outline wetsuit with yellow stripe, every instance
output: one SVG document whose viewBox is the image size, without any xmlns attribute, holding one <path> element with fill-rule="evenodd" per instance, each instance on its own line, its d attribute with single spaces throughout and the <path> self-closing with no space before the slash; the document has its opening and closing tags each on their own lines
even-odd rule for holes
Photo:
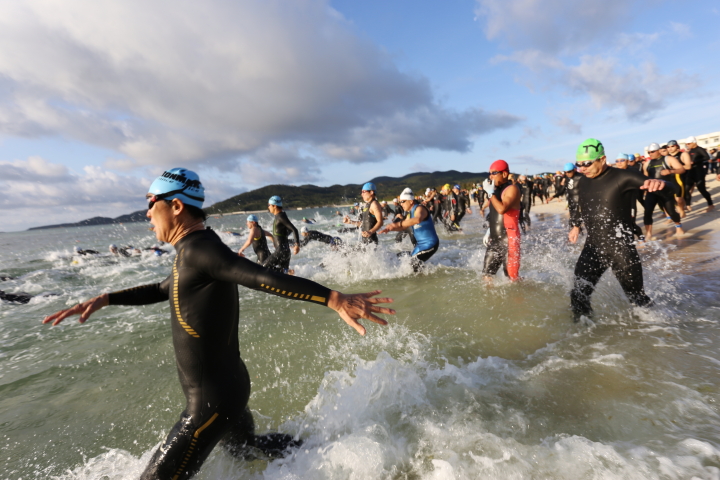
<svg viewBox="0 0 720 480">
<path fill-rule="evenodd" d="M 175 244 L 177 253 L 171 275 L 160 283 L 142 286 L 109 294 L 111 305 L 144 305 L 170 300 L 172 335 L 180 382 L 187 401 L 185 410 L 163 444 L 154 454 L 141 479 L 187 479 L 195 473 L 216 444 L 221 441 L 232 453 L 245 454 L 248 446 L 263 448 L 254 434 L 254 423 L 247 405 L 250 393 L 250 378 L 239 353 L 238 330 L 239 312 L 238 285 L 289 298 L 327 305 L 330 290 L 312 281 L 275 272 L 237 255 L 227 247 L 212 230 L 192 232 Z M 284 449 L 286 442 L 277 448 Z"/>
</svg>

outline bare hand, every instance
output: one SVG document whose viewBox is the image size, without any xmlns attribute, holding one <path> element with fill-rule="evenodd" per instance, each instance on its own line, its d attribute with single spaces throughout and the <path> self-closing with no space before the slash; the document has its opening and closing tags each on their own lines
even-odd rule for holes
<svg viewBox="0 0 720 480">
<path fill-rule="evenodd" d="M 328 307 L 336 311 L 345 322 L 356 330 L 359 334 L 364 336 L 366 332 L 365 328 L 357 320 L 364 319 L 370 320 L 381 325 L 387 325 L 387 321 L 378 317 L 373 313 L 390 314 L 396 314 L 395 310 L 385 307 L 379 307 L 374 305 L 378 303 L 392 303 L 394 299 L 388 298 L 371 298 L 376 295 L 380 294 L 382 290 L 377 290 L 369 293 L 353 294 L 343 294 L 337 291 L 332 291 L 329 298 Z"/>
<path fill-rule="evenodd" d="M 368 238 L 373 234 L 369 231 L 362 231 L 361 234 L 364 238 Z"/>
<path fill-rule="evenodd" d="M 239 256 L 244 258 L 245 256 L 243 252 L 242 251 L 238 251 L 238 254 Z"/>
<path fill-rule="evenodd" d="M 343 223 L 348 224 L 350 223 L 350 220 L 348 216 L 344 216 L 343 219 Z"/>
<path fill-rule="evenodd" d="M 644 183 L 640 188 L 649 192 L 653 192 L 664 189 L 666 185 L 664 181 L 656 179 L 647 179 Z"/>
<path fill-rule="evenodd" d="M 91 314 L 109 304 L 109 298 L 108 294 L 103 294 L 68 309 L 62 310 L 44 318 L 42 322 L 44 324 L 51 322 L 53 326 L 57 325 L 63 321 L 66 318 L 72 315 L 80 314 L 79 323 L 84 323 L 89 318 Z"/>
<path fill-rule="evenodd" d="M 569 242 L 574 244 L 577 242 L 579 235 L 580 231 L 580 227 L 573 227 L 570 231 L 568 235 L 568 238 Z"/>
<path fill-rule="evenodd" d="M 297 255 L 299 253 L 300 249 L 299 245 L 295 244 L 293 248 L 293 254 Z"/>
</svg>

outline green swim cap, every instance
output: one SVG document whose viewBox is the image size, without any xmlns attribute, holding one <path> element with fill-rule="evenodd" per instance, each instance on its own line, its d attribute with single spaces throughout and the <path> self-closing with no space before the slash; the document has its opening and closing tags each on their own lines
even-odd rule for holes
<svg viewBox="0 0 720 480">
<path fill-rule="evenodd" d="M 605 156 L 605 152 L 604 147 L 601 142 L 593 138 L 590 138 L 581 143 L 577 150 L 576 155 L 576 161 L 587 161 L 596 160 L 601 157 Z"/>
</svg>

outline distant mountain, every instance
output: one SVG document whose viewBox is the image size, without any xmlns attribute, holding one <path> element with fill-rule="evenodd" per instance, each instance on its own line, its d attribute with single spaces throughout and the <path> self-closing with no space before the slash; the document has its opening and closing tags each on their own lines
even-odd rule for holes
<svg viewBox="0 0 720 480">
<path fill-rule="evenodd" d="M 229 198 L 204 209 L 209 214 L 219 214 L 240 211 L 265 210 L 269 197 L 275 195 L 282 196 L 286 208 L 303 208 L 345 204 L 361 201 L 360 192 L 362 184 L 351 184 L 322 187 L 311 185 L 294 186 L 284 185 L 270 185 Z M 400 194 L 404 188 L 410 187 L 416 195 L 424 194 L 426 187 L 433 187 L 439 190 L 442 185 L 458 183 L 465 188 L 474 183 L 482 182 L 489 175 L 485 173 L 460 172 L 452 170 L 451 171 L 430 173 L 424 172 L 410 174 L 400 178 L 392 177 L 380 177 L 370 180 L 377 186 L 379 199 L 391 200 Z M 117 217 L 118 218 L 96 217 L 78 222 L 29 228 L 33 230 L 126 223 L 148 221 L 145 209 Z"/>
<path fill-rule="evenodd" d="M 148 221 L 146 214 L 147 210 L 140 210 L 142 211 L 137 211 L 130 214 L 120 216 L 116 218 L 102 217 L 95 217 L 75 223 L 69 223 L 35 227 L 30 228 L 27 230 L 34 230 L 60 228 L 102 225 L 128 223 L 135 222 Z"/>
<path fill-rule="evenodd" d="M 350 184 L 348 185 L 335 185 L 328 187 L 320 187 L 312 185 L 293 186 L 285 185 L 271 185 L 238 195 L 217 203 L 205 209 L 208 214 L 214 214 L 244 211 L 262 210 L 266 208 L 268 199 L 275 194 L 283 198 L 284 205 L 288 208 L 302 208 L 353 203 L 360 200 L 360 192 L 362 184 Z M 391 200 L 400 194 L 403 189 L 409 187 L 418 195 L 423 194 L 427 187 L 434 187 L 438 189 L 446 183 L 454 184 L 459 182 L 464 188 L 481 181 L 488 177 L 487 173 L 460 172 L 452 170 L 451 171 L 430 173 L 424 172 L 410 174 L 400 178 L 394 177 L 378 177 L 369 181 L 376 184 L 379 199 Z"/>
</svg>

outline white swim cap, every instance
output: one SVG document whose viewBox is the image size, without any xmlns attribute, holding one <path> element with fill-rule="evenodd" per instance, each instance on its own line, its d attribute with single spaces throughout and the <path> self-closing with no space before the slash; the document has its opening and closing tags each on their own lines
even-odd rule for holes
<svg viewBox="0 0 720 480">
<path fill-rule="evenodd" d="M 302 226 L 300 232 L 303 233 L 308 233 L 308 228 L 306 226 Z"/>
<path fill-rule="evenodd" d="M 409 188 L 405 188 L 407 189 L 404 189 L 400 196 L 399 195 L 400 200 L 406 201 L 407 200 L 415 200 L 414 195 L 411 189 Z"/>
</svg>

